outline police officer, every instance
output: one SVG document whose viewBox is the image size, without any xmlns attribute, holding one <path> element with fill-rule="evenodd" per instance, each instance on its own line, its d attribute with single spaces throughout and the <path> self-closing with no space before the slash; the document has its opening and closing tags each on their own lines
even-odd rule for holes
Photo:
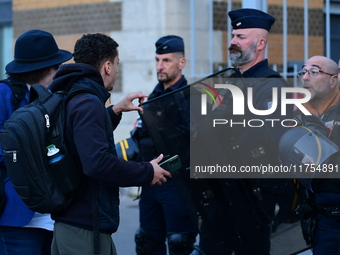
<svg viewBox="0 0 340 255">
<path fill-rule="evenodd" d="M 272 193 L 272 187 L 279 187 L 280 181 L 276 180 L 265 182 L 261 180 L 245 180 L 221 179 L 216 181 L 214 187 L 219 186 L 221 192 L 215 192 L 215 199 L 211 199 L 207 212 L 210 220 L 215 225 L 214 230 L 203 221 L 199 245 L 192 254 L 197 254 L 217 255 L 222 254 L 251 255 L 270 255 L 270 226 L 274 216 L 275 200 L 276 195 Z M 238 68 L 245 78 L 257 78 L 253 85 L 253 102 L 258 110 L 268 110 L 272 104 L 272 88 L 281 88 L 286 86 L 280 75 L 268 67 L 268 61 L 265 57 L 265 52 L 268 40 L 268 32 L 275 21 L 274 17 L 255 9 L 239 9 L 228 12 L 233 29 L 229 50 L 229 56 L 234 66 Z M 272 140 L 274 149 L 285 129 L 282 127 L 268 128 L 269 133 L 264 138 L 263 134 L 249 133 L 257 130 L 249 129 L 233 139 L 237 143 L 242 140 L 248 142 L 249 149 L 254 136 L 262 136 L 262 140 Z M 235 154 L 236 158 L 229 156 L 227 162 L 238 166 L 246 164 L 245 155 Z M 270 117 L 274 119 L 281 119 L 279 108 Z M 264 209 L 259 200 L 267 202 Z M 276 79 L 262 79 L 264 78 L 278 78 Z M 254 195 L 253 190 L 258 191 Z M 290 115 L 293 110 L 289 109 Z M 234 160 L 239 157 L 239 161 Z"/>
<path fill-rule="evenodd" d="M 301 79 L 302 87 L 309 90 L 311 94 L 311 99 L 303 105 L 313 116 L 309 116 L 302 114 L 298 115 L 296 118 L 302 126 L 310 127 L 319 122 L 324 125 L 325 133 L 330 140 L 338 146 L 340 146 L 340 140 L 339 136 L 340 126 L 340 93 L 338 85 L 338 65 L 332 60 L 323 56 L 313 56 L 305 62 L 299 74 Z M 313 179 L 311 187 L 307 187 L 311 190 L 312 207 L 316 213 L 316 226 L 315 231 L 309 234 L 313 235 L 307 238 L 312 241 L 314 255 L 319 255 L 324 254 L 331 255 L 339 254 L 340 248 L 340 242 L 338 235 L 340 228 L 340 181 L 338 177 L 334 178 L 330 177 L 331 172 L 325 174 L 330 178 Z M 339 163 L 339 152 L 329 158 L 325 168 L 332 166 L 337 167 Z"/>
<path fill-rule="evenodd" d="M 140 215 L 140 226 L 135 235 L 136 251 L 138 255 L 167 255 L 165 242 L 167 238 L 170 255 L 182 254 L 180 255 L 190 254 L 193 249 L 195 240 L 197 233 L 196 227 L 190 217 L 185 205 L 182 200 L 172 180 L 170 178 L 163 186 L 143 186 L 139 203 Z M 158 83 L 149 97 L 149 101 L 155 98 L 175 90 L 183 87 L 187 85 L 187 81 L 182 73 L 186 63 L 184 55 L 184 43 L 181 37 L 173 35 L 168 35 L 157 40 L 156 45 L 156 63 Z M 153 159 L 157 154 L 156 149 L 149 135 L 146 125 L 142 123 L 135 133 L 135 137 L 138 141 L 141 159 Z M 174 121 L 182 118 L 179 112 L 174 112 L 173 116 L 177 115 Z M 159 100 L 161 105 L 165 101 Z M 163 108 L 167 107 L 163 104 Z"/>
</svg>

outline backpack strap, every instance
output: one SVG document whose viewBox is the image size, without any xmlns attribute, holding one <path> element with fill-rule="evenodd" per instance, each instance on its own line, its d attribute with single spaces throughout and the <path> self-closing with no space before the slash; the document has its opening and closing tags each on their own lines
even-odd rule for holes
<svg viewBox="0 0 340 255">
<path fill-rule="evenodd" d="M 94 246 L 93 249 L 94 254 L 100 254 L 100 238 L 99 217 L 99 205 L 98 201 L 99 189 L 99 182 L 93 179 L 89 180 L 91 188 L 92 208 L 93 233 Z M 66 101 L 69 101 L 70 99 L 78 94 L 83 93 L 87 93 L 95 95 L 100 99 L 99 95 L 92 90 L 88 89 L 80 89 L 76 88 L 74 89 L 70 89 L 70 90 L 66 92 L 67 91 L 56 92 L 59 93 L 64 93 L 66 96 Z"/>
<path fill-rule="evenodd" d="M 0 170 L 1 171 L 0 176 L 0 215 L 1 215 L 4 209 L 6 204 L 5 187 L 4 181 L 6 177 L 6 172 L 7 172 L 5 167 L 1 167 Z"/>
<path fill-rule="evenodd" d="M 29 103 L 33 102 L 35 99 L 39 98 L 39 101 L 42 103 L 44 103 L 53 93 L 49 90 L 43 86 L 39 84 L 35 84 L 31 86 L 30 94 Z"/>
<path fill-rule="evenodd" d="M 99 216 L 99 212 L 98 193 L 98 181 L 91 179 L 90 178 L 90 182 L 92 193 L 92 211 L 93 229 L 94 249 L 94 254 L 100 254 L 100 243 Z"/>
<path fill-rule="evenodd" d="M 47 99 L 53 95 L 54 94 L 50 90 L 39 84 L 34 84 L 33 86 L 32 84 L 29 102 L 33 102 L 35 99 L 39 98 L 40 103 L 44 103 Z M 82 93 L 86 93 L 93 94 L 99 97 L 93 90 L 87 89 L 72 89 L 68 91 L 58 91 L 54 93 L 65 95 L 66 97 L 66 101 L 70 100 L 73 97 L 78 94 Z"/>
<path fill-rule="evenodd" d="M 11 88 L 13 96 L 12 98 L 12 102 L 14 106 L 14 110 L 16 110 L 20 107 L 20 103 L 23 99 L 28 89 L 26 84 L 17 80 L 14 79 L 10 77 L 9 78 L 2 80 L 0 80 L 0 83 L 4 83 L 8 85 Z"/>
<path fill-rule="evenodd" d="M 68 101 L 72 98 L 78 94 L 85 93 L 91 94 L 97 96 L 103 103 L 103 101 L 98 94 L 94 91 L 90 89 L 82 88 L 71 88 L 70 90 L 66 91 L 59 91 L 55 93 L 59 93 L 67 95 L 66 96 L 66 101 Z"/>
</svg>

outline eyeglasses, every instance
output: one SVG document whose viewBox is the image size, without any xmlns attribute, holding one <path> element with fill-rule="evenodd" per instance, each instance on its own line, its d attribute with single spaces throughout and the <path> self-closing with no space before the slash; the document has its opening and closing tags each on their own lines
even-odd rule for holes
<svg viewBox="0 0 340 255">
<path fill-rule="evenodd" d="M 306 69 L 300 70 L 298 73 L 298 77 L 302 77 L 303 76 L 308 72 L 309 76 L 315 78 L 313 77 L 317 77 L 319 73 L 323 73 L 331 76 L 333 76 L 336 74 L 332 74 L 328 73 L 316 68 L 312 68 L 308 70 Z"/>
</svg>

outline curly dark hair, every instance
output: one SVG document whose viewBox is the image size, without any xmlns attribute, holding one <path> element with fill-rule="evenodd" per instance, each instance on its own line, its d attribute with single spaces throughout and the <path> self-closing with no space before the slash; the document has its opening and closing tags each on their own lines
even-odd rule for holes
<svg viewBox="0 0 340 255">
<path fill-rule="evenodd" d="M 113 62 L 115 57 L 118 55 L 117 48 L 120 45 L 110 37 L 104 34 L 97 33 L 95 34 L 85 34 L 79 39 L 77 41 L 74 48 L 73 58 L 76 63 L 83 63 L 88 64 L 95 67 L 99 70 L 103 63 L 108 60 Z"/>
</svg>

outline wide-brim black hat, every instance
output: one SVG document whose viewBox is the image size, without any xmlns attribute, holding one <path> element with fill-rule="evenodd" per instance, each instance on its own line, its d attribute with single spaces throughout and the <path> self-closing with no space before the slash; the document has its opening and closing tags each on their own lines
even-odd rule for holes
<svg viewBox="0 0 340 255">
<path fill-rule="evenodd" d="M 30 30 L 21 35 L 16 41 L 15 45 L 14 56 L 14 60 L 8 64 L 5 68 L 6 72 L 11 73 L 24 73 L 37 70 L 48 67 L 60 64 L 71 59 L 72 57 L 72 53 L 68 51 L 59 49 L 53 36 L 49 33 L 45 31 L 39 30 Z"/>
</svg>

